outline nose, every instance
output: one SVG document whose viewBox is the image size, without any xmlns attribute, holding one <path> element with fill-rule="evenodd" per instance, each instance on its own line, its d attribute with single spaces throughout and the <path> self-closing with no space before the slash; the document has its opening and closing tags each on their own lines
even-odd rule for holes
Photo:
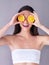
<svg viewBox="0 0 49 65">
<path fill-rule="evenodd" d="M 26 24 L 29 24 L 27 20 L 26 20 L 22 23 Z"/>
</svg>

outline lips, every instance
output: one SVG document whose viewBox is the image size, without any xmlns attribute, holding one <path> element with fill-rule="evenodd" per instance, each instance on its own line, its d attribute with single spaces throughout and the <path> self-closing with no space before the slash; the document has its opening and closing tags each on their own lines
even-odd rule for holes
<svg viewBox="0 0 49 65">
<path fill-rule="evenodd" d="M 30 25 L 23 25 L 24 27 L 28 27 Z"/>
</svg>

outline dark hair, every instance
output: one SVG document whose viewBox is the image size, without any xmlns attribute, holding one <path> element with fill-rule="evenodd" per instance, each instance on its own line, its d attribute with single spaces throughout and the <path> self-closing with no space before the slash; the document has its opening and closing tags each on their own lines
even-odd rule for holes
<svg viewBox="0 0 49 65">
<path fill-rule="evenodd" d="M 30 29 L 31 36 L 32 35 L 39 35 L 38 30 L 38 28 L 36 26 L 32 25 Z M 25 10 L 27 10 L 33 13 L 35 10 L 31 7 L 27 5 L 25 6 L 24 6 L 21 8 L 20 9 L 18 12 L 19 13 Z M 20 24 L 16 24 L 15 26 L 14 33 L 12 34 L 16 34 L 22 31 L 21 30 Z"/>
</svg>

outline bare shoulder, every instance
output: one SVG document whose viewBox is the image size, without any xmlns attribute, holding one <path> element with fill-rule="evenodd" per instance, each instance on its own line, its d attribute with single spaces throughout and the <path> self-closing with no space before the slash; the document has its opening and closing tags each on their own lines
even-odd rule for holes
<svg viewBox="0 0 49 65">
<path fill-rule="evenodd" d="M 7 45 L 11 43 L 9 41 L 12 37 L 12 35 L 6 35 L 0 38 L 0 45 Z"/>
<path fill-rule="evenodd" d="M 38 39 L 42 41 L 41 42 L 45 45 L 49 45 L 49 35 L 42 35 L 38 36 Z"/>
<path fill-rule="evenodd" d="M 49 35 L 41 35 L 40 38 L 43 42 L 49 40 Z"/>
<path fill-rule="evenodd" d="M 49 39 L 49 35 L 41 35 L 37 36 L 38 39 L 42 40 Z"/>
</svg>

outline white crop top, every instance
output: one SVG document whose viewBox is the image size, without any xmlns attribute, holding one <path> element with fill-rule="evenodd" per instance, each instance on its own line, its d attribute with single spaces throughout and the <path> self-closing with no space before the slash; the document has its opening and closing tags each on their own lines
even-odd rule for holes
<svg viewBox="0 0 49 65">
<path fill-rule="evenodd" d="M 18 63 L 35 63 L 39 64 L 40 60 L 40 51 L 35 49 L 14 49 L 16 50 L 12 51 L 12 56 L 13 64 Z"/>
</svg>

